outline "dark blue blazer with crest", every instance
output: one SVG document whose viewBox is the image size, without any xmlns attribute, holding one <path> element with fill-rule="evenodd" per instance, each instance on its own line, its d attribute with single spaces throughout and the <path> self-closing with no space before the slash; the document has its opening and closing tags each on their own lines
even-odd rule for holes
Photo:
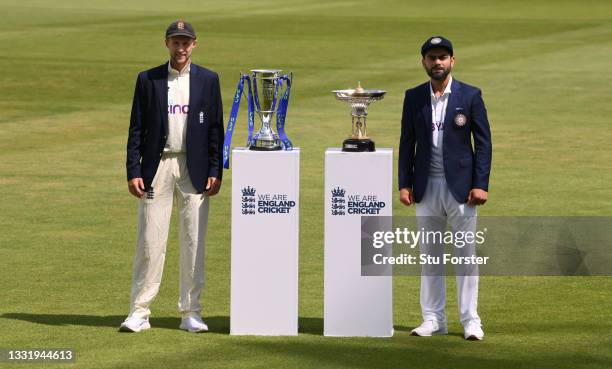
<svg viewBox="0 0 612 369">
<path fill-rule="evenodd" d="M 127 179 L 142 178 L 145 186 L 145 190 L 149 190 L 159 164 L 168 135 L 168 62 L 157 67 L 140 73 L 137 78 L 132 107 L 127 147 L 127 158 L 126 163 Z M 192 63 L 190 70 L 189 110 L 187 118 L 186 151 L 187 168 L 194 188 L 200 193 L 204 191 L 208 177 L 222 178 L 222 147 L 224 138 L 223 121 L 223 112 L 219 80 L 216 73 Z"/>
<path fill-rule="evenodd" d="M 443 155 L 445 178 L 451 193 L 458 202 L 466 203 L 470 189 L 477 188 L 488 191 L 489 177 L 491 168 L 492 152 L 491 134 L 486 110 L 480 89 L 453 79 L 445 116 L 443 139 Z M 406 91 L 403 108 L 398 169 L 399 188 L 412 188 L 416 203 L 420 202 L 426 190 L 430 167 L 432 140 L 432 112 L 430 92 L 430 83 L 428 82 Z M 459 113 L 467 118 L 464 125 L 457 124 L 455 119 Z"/>
</svg>

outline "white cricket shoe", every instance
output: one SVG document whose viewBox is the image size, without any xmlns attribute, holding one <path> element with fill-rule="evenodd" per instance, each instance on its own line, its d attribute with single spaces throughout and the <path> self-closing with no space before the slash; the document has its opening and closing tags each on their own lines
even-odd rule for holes
<svg viewBox="0 0 612 369">
<path fill-rule="evenodd" d="M 119 331 L 124 332 L 130 332 L 135 333 L 143 331 L 152 328 L 148 320 L 149 319 L 143 319 L 135 317 L 129 317 L 119 326 Z"/>
<path fill-rule="evenodd" d="M 208 327 L 199 316 L 188 316 L 181 319 L 181 323 L 179 327 L 180 329 L 185 330 L 189 332 L 195 333 L 208 332 Z"/>
<path fill-rule="evenodd" d="M 434 335 L 444 335 L 448 333 L 447 327 L 445 323 L 440 323 L 436 321 L 432 320 L 427 320 L 422 323 L 419 327 L 417 327 L 411 331 L 411 336 L 422 336 L 426 337 Z"/>
<path fill-rule="evenodd" d="M 483 340 L 484 336 L 484 333 L 479 322 L 471 320 L 464 327 L 464 336 L 466 340 Z"/>
</svg>

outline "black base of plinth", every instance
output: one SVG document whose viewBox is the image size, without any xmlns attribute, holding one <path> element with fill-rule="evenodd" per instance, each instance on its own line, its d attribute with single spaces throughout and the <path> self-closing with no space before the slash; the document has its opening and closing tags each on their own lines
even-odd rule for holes
<svg viewBox="0 0 612 369">
<path fill-rule="evenodd" d="M 254 145 L 249 147 L 249 150 L 258 151 L 277 151 L 282 150 L 282 147 L 278 146 L 279 147 L 272 147 L 254 146 Z"/>
<path fill-rule="evenodd" d="M 375 144 L 372 140 L 368 139 L 356 139 L 350 138 L 343 141 L 342 151 L 349 152 L 375 152 Z"/>
</svg>

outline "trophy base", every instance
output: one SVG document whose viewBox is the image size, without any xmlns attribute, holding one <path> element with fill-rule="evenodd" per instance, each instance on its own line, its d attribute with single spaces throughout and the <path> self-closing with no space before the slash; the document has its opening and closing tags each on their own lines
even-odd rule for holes
<svg viewBox="0 0 612 369">
<path fill-rule="evenodd" d="M 252 145 L 250 147 L 249 145 L 249 150 L 260 151 L 277 151 L 282 150 L 282 147 L 279 141 L 273 140 L 275 141 L 263 141 L 259 140 L 261 141 L 254 141 Z"/>
<path fill-rule="evenodd" d="M 282 147 L 263 147 L 251 146 L 250 145 L 249 150 L 258 151 L 278 151 L 282 150 Z"/>
<path fill-rule="evenodd" d="M 368 139 L 361 139 L 349 138 L 344 141 L 342 147 L 342 151 L 349 152 L 375 152 L 375 144 L 372 140 Z"/>
</svg>

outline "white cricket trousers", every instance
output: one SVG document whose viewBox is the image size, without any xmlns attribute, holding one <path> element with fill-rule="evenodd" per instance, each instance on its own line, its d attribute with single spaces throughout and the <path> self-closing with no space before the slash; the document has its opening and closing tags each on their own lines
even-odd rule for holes
<svg viewBox="0 0 612 369">
<path fill-rule="evenodd" d="M 152 189 L 141 199 L 138 214 L 138 235 L 133 268 L 130 309 L 130 316 L 146 319 L 151 315 L 149 307 L 158 292 L 162 278 L 169 227 L 173 205 L 173 198 L 177 200 L 178 212 L 180 255 L 180 273 L 178 309 L 182 316 L 199 315 L 201 310 L 199 300 L 204 284 L 204 254 L 209 204 L 209 197 L 204 194 L 198 194 L 191 182 L 186 165 L 186 153 L 176 154 L 164 153 L 152 184 Z"/>
<path fill-rule="evenodd" d="M 416 210 L 418 229 L 444 233 L 447 229 L 454 233 L 459 232 L 476 231 L 476 207 L 460 203 L 451 194 L 444 177 L 430 176 L 423 199 L 416 206 Z M 422 309 L 423 321 L 433 320 L 446 324 L 445 306 L 446 302 L 446 294 L 444 268 L 440 266 L 423 266 L 421 280 L 420 301 Z M 481 323 L 477 311 L 478 289 L 479 278 L 477 266 L 465 267 L 455 267 L 457 290 L 457 299 L 461 324 L 465 325 L 471 320 Z M 420 243 L 421 253 L 442 258 L 444 253 L 460 256 L 468 256 L 475 255 L 475 243 L 467 244 L 461 248 L 455 247 L 445 249 L 436 241 L 430 240 L 430 243 Z"/>
</svg>

